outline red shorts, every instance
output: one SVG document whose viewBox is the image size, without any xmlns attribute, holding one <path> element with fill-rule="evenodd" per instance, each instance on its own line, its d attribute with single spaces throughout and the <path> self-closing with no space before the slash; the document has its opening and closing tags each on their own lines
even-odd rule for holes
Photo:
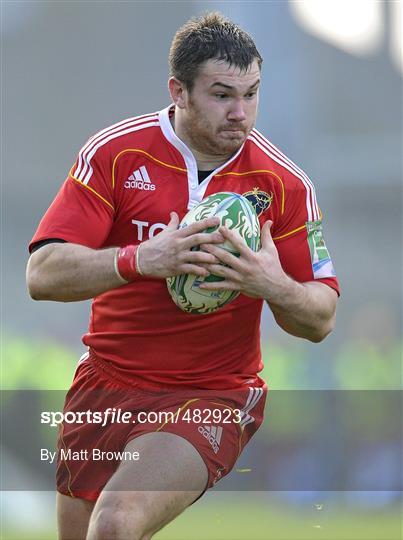
<svg viewBox="0 0 403 540">
<path fill-rule="evenodd" d="M 208 488 L 230 472 L 244 447 L 262 423 L 267 389 L 261 379 L 256 378 L 256 385 L 221 391 L 191 388 L 176 390 L 138 388 L 119 379 L 111 366 L 97 357 L 91 356 L 79 364 L 71 387 L 66 397 L 64 409 L 64 420 L 59 429 L 57 456 L 57 488 L 60 493 L 89 500 L 95 501 L 119 465 L 124 449 L 129 441 L 146 433 L 161 431 L 177 434 L 190 442 L 200 454 L 208 469 Z"/>
</svg>

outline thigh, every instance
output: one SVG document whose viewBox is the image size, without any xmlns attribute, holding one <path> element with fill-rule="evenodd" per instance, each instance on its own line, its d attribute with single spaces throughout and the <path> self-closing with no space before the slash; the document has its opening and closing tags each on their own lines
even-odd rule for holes
<svg viewBox="0 0 403 540">
<path fill-rule="evenodd" d="M 150 432 L 135 438 L 126 445 L 125 451 L 132 453 L 137 452 L 139 456 L 138 461 L 122 460 L 118 469 L 106 486 L 105 490 L 127 490 L 137 489 L 143 491 L 169 490 L 174 491 L 193 491 L 198 492 L 205 489 L 208 478 L 207 468 L 201 456 L 192 443 L 177 434 L 162 432 Z"/>
<path fill-rule="evenodd" d="M 87 501 L 83 499 L 75 498 L 57 493 L 57 515 L 59 540 L 85 540 L 91 515 L 95 502 Z"/>
<path fill-rule="evenodd" d="M 94 520 L 102 512 L 108 516 L 121 515 L 128 533 L 136 527 L 147 538 L 168 523 L 183 511 L 203 493 L 208 483 L 208 472 L 205 464 L 197 450 L 186 439 L 171 433 L 155 432 L 142 435 L 127 444 L 125 451 L 139 453 L 138 461 L 123 461 L 104 489 L 97 502 L 94 511 Z"/>
</svg>

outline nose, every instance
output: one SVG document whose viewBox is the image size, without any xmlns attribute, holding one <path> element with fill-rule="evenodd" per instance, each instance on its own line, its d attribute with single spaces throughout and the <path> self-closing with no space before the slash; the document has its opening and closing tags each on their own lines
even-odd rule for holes
<svg viewBox="0 0 403 540">
<path fill-rule="evenodd" d="M 239 122 L 244 121 L 246 118 L 243 101 L 240 97 L 237 99 L 233 100 L 231 104 L 230 109 L 227 116 L 228 120 Z"/>
</svg>

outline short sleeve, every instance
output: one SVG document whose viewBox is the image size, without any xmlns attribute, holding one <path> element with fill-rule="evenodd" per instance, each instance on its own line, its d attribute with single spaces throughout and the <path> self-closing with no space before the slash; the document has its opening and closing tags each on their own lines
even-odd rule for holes
<svg viewBox="0 0 403 540">
<path fill-rule="evenodd" d="M 91 155 L 91 138 L 80 152 L 68 176 L 51 205 L 40 222 L 36 232 L 30 243 L 29 249 L 37 242 L 49 238 L 58 238 L 69 242 L 81 244 L 95 249 L 102 247 L 109 233 L 113 223 L 114 215 L 113 189 L 111 181 L 111 171 L 110 160 L 105 149 Z"/>
<path fill-rule="evenodd" d="M 330 254 L 324 239 L 322 219 L 322 214 L 318 206 L 314 187 L 311 181 L 307 178 L 303 180 L 291 178 L 286 184 L 284 212 L 274 224 L 272 233 L 279 255 L 280 261 L 285 272 L 298 282 L 320 281 L 334 289 L 339 294 L 339 286 Z"/>
</svg>

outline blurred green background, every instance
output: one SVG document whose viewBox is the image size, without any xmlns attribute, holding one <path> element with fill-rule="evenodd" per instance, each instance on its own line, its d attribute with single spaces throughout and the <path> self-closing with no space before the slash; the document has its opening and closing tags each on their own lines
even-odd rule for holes
<svg viewBox="0 0 403 540">
<path fill-rule="evenodd" d="M 336 330 L 319 346 L 290 337 L 277 328 L 268 309 L 263 313 L 262 336 L 265 365 L 263 375 L 273 392 L 346 392 L 354 409 L 366 391 L 377 391 L 385 402 L 374 417 L 371 410 L 346 410 L 342 419 L 346 440 L 333 445 L 331 422 L 338 422 L 330 403 L 308 419 L 268 409 L 260 435 L 250 443 L 240 466 L 253 464 L 267 488 L 231 491 L 231 478 L 225 491 L 213 490 L 157 536 L 160 540 L 283 539 L 401 539 L 401 484 L 402 478 L 401 423 L 402 407 L 397 407 L 391 420 L 387 393 L 401 389 L 402 322 L 401 101 L 402 79 L 401 2 L 356 1 L 351 3 L 290 1 L 267 2 L 8 2 L 1 2 L 2 28 L 2 303 L 1 377 L 3 390 L 55 390 L 68 388 L 82 349 L 80 338 L 87 328 L 89 304 L 35 303 L 28 298 L 24 281 L 28 245 L 39 220 L 59 188 L 87 136 L 123 118 L 160 109 L 170 103 L 166 88 L 168 47 L 176 28 L 192 15 L 217 8 L 251 32 L 264 59 L 260 112 L 257 127 L 310 175 L 315 184 L 325 223 L 325 236 L 343 289 Z M 56 538 L 53 484 L 45 477 L 40 491 L 9 491 L 13 476 L 36 474 L 31 465 L 19 461 L 15 441 L 2 439 L 2 538 L 22 540 Z M 285 450 L 290 453 L 289 470 L 302 475 L 298 489 L 271 490 L 273 466 L 266 452 L 276 457 Z M 324 480 L 325 489 L 315 490 L 309 483 L 324 470 L 337 476 L 343 470 L 343 489 L 332 490 L 334 479 Z M 312 430 L 323 436 L 323 448 L 298 439 Z M 3 409 L 12 406 L 3 396 Z M 386 426 L 397 426 L 393 434 Z M 27 444 L 22 431 L 21 444 Z"/>
</svg>

